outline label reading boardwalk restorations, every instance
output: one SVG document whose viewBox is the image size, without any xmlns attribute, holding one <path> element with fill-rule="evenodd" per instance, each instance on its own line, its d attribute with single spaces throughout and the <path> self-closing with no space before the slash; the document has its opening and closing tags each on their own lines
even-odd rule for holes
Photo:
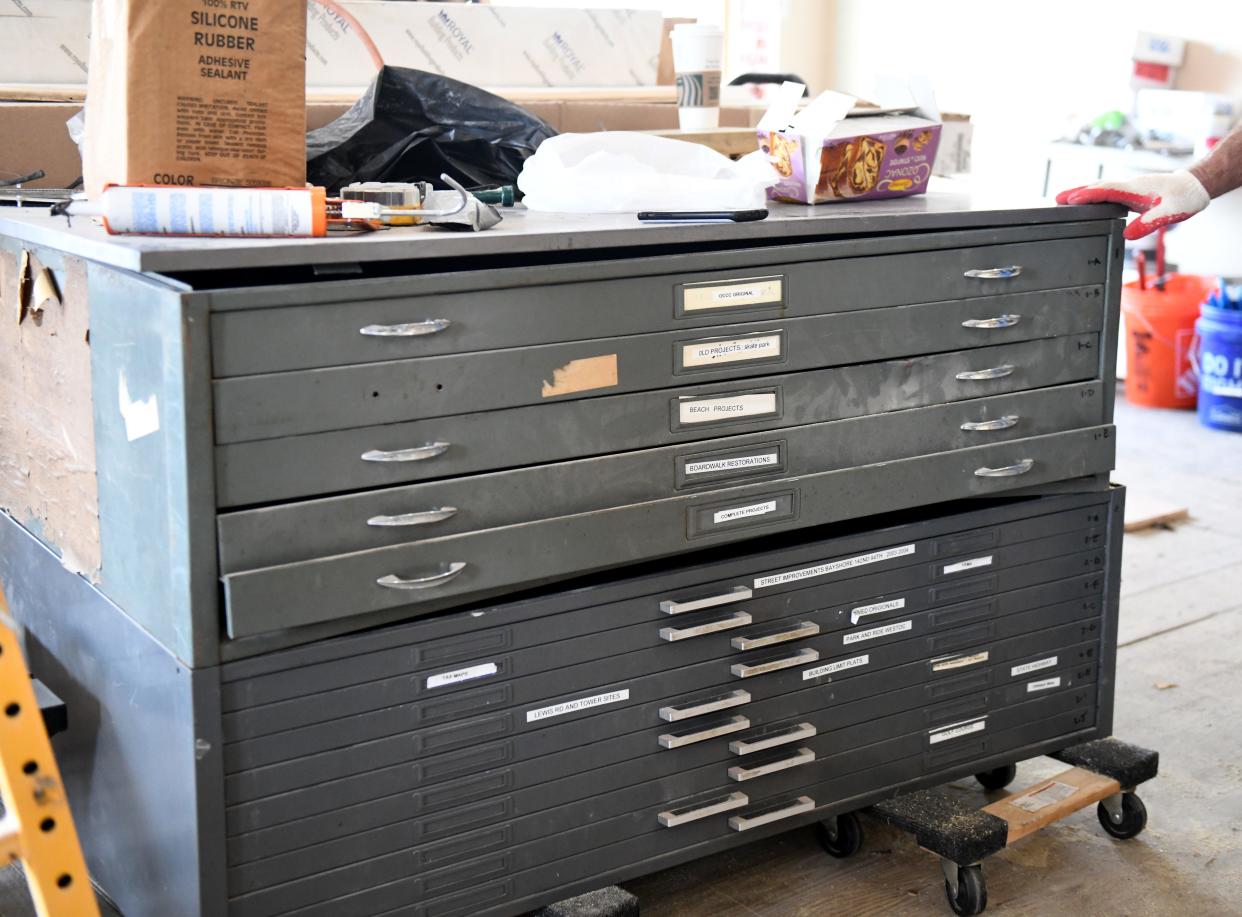
<svg viewBox="0 0 1242 917">
<path fill-rule="evenodd" d="M 699 341 L 681 345 L 682 366 L 691 368 L 777 358 L 782 353 L 782 336 L 777 333 L 724 340 Z"/>
<path fill-rule="evenodd" d="M 971 722 L 956 724 L 929 734 L 929 744 L 935 744 L 986 730 L 986 718 Z"/>
<path fill-rule="evenodd" d="M 887 611 L 904 609 L 906 605 L 905 597 L 857 607 L 851 609 L 851 623 L 856 624 L 863 618 L 875 614 L 882 613 Z"/>
<path fill-rule="evenodd" d="M 855 643 L 912 630 L 913 624 L 912 620 L 892 623 L 845 635 L 843 642 L 844 646 Z"/>
<path fill-rule="evenodd" d="M 974 558 L 945 566 L 943 570 L 943 574 L 947 575 L 968 570 L 989 566 L 993 563 L 993 555 L 986 556 Z"/>
<path fill-rule="evenodd" d="M 859 656 L 841 660 L 804 670 L 802 674 L 802 680 L 810 680 L 838 672 L 867 665 L 869 661 L 869 654 Z"/>
<path fill-rule="evenodd" d="M 687 462 L 684 467 L 684 472 L 687 476 L 691 475 L 718 472 L 742 470 L 770 466 L 779 465 L 779 454 L 776 450 L 758 454 L 725 458 Z"/>
<path fill-rule="evenodd" d="M 722 510 L 713 514 L 713 524 L 718 524 L 769 514 L 777 511 L 777 501 L 767 501 L 762 503 Z"/>
<path fill-rule="evenodd" d="M 498 674 L 498 666 L 494 663 L 485 663 L 458 670 L 428 676 L 426 680 L 426 688 L 430 689 Z"/>
<path fill-rule="evenodd" d="M 1028 663 L 1015 666 L 1011 668 L 1011 677 L 1016 677 L 1047 668 L 1056 666 L 1058 662 L 1058 656 L 1047 657 L 1047 658 Z"/>
<path fill-rule="evenodd" d="M 1026 687 L 1026 692 L 1031 693 L 1057 688 L 1061 686 L 1061 680 L 1060 676 L 1029 682 Z"/>
<path fill-rule="evenodd" d="M 587 709 L 611 704 L 629 699 L 630 695 L 629 689 L 619 690 L 577 699 L 526 712 L 526 719 L 528 723 L 542 720 Z"/>
<path fill-rule="evenodd" d="M 871 553 L 829 562 L 811 567 L 771 575 L 755 579 L 752 587 L 757 589 L 826 575 L 912 554 L 916 551 L 915 545 L 911 544 L 882 550 Z"/>
<path fill-rule="evenodd" d="M 783 278 L 777 277 L 748 279 L 703 285 L 687 285 L 683 291 L 683 311 L 688 312 L 719 309 L 737 309 L 781 302 L 783 290 Z"/>
<path fill-rule="evenodd" d="M 691 424 L 727 421 L 775 414 L 777 410 L 776 396 L 775 392 L 767 392 L 714 398 L 686 399 L 679 402 L 678 407 L 680 424 Z"/>
</svg>

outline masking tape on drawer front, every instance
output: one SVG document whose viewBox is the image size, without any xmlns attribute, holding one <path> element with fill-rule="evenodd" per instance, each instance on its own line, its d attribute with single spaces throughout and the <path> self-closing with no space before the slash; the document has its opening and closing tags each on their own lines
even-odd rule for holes
<svg viewBox="0 0 1242 917">
<path fill-rule="evenodd" d="M 541 390 L 541 397 L 546 398 L 584 391 L 613 387 L 619 382 L 617 354 L 607 354 L 593 357 L 574 360 L 552 370 L 552 381 L 543 380 Z"/>
</svg>

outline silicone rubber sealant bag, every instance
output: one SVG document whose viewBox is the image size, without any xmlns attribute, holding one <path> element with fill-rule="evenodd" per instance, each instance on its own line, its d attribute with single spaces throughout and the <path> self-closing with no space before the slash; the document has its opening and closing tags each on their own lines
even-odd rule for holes
<svg viewBox="0 0 1242 917">
<path fill-rule="evenodd" d="M 307 134 L 308 181 L 333 192 L 354 181 L 435 182 L 445 172 L 467 187 L 513 184 L 524 162 L 542 142 L 556 133 L 549 125 L 511 102 L 471 85 L 439 75 L 411 69 L 387 66 L 380 70 L 365 94 L 337 120 Z"/>
<path fill-rule="evenodd" d="M 527 209 L 560 212 L 714 211 L 766 209 L 766 189 L 780 178 L 762 153 L 751 153 L 737 162 L 703 145 L 632 132 L 602 132 L 581 134 L 562 134 L 545 141 L 534 155 L 526 160 L 517 182 Z"/>
</svg>

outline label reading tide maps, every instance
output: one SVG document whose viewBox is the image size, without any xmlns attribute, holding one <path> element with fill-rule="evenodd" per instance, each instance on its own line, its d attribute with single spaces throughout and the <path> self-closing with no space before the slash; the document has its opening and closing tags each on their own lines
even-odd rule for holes
<svg viewBox="0 0 1242 917">
<path fill-rule="evenodd" d="M 431 689 L 497 674 L 498 668 L 496 664 L 491 662 L 457 670 L 435 674 L 427 677 L 426 682 L 426 688 Z"/>
<path fill-rule="evenodd" d="M 813 578 L 913 554 L 916 550 L 915 545 L 909 544 L 818 565 L 797 570 L 783 572 L 755 579 L 753 588 L 758 589 L 781 584 Z"/>
</svg>

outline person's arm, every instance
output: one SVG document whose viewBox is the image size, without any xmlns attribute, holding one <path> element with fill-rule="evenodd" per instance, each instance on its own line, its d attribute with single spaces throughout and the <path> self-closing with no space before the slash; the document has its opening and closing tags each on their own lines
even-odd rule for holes
<svg viewBox="0 0 1242 917">
<path fill-rule="evenodd" d="M 1127 181 L 1105 182 L 1069 189 L 1057 194 L 1057 204 L 1120 203 L 1141 214 L 1128 225 L 1124 234 L 1127 239 L 1138 239 L 1160 228 L 1183 221 L 1206 208 L 1210 200 L 1242 186 L 1242 126 L 1238 126 L 1212 150 L 1212 152 L 1187 170 L 1144 175 Z"/>
</svg>

